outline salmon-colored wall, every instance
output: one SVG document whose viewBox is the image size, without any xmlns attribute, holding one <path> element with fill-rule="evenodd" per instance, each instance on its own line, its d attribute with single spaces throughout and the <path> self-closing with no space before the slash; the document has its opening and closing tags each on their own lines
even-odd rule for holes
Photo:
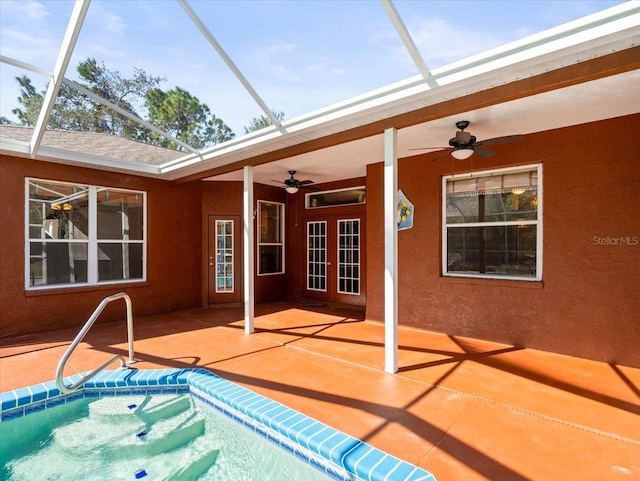
<svg viewBox="0 0 640 481">
<path fill-rule="evenodd" d="M 497 155 L 490 159 L 473 156 L 467 161 L 454 161 L 453 168 L 458 172 L 537 163 L 543 163 L 543 282 L 534 282 L 449 278 L 441 276 L 441 177 L 451 173 L 452 163 L 449 157 L 432 163 L 433 154 L 401 159 L 398 164 L 398 185 L 415 205 L 414 228 L 398 232 L 399 323 L 453 335 L 468 336 L 621 364 L 640 366 L 640 219 L 638 207 L 640 196 L 640 150 L 636 133 L 640 131 L 640 114 L 627 117 L 528 135 L 523 141 L 496 147 Z M 368 286 L 367 319 L 383 320 L 384 233 L 383 229 L 382 164 L 370 165 L 367 172 L 367 214 Z"/>
<path fill-rule="evenodd" d="M 200 182 L 175 185 L 165 181 L 0 155 L 0 220 L 3 227 L 0 254 L 0 337 L 50 330 L 82 325 L 105 296 L 123 291 L 132 297 L 134 317 L 192 307 L 200 305 L 201 239 L 200 221 L 201 203 Z M 24 269 L 24 205 L 26 177 L 141 190 L 147 191 L 147 281 L 143 283 L 57 289 L 25 292 Z M 100 317 L 100 321 L 123 317 L 124 303 L 115 302 L 109 305 Z"/>
<path fill-rule="evenodd" d="M 315 192 L 305 189 L 301 189 L 295 194 L 287 195 L 287 255 L 286 259 L 287 279 L 287 299 L 296 302 L 301 301 L 304 297 L 306 282 L 306 262 L 307 258 L 306 243 L 306 223 L 310 217 L 320 218 L 324 215 L 331 216 L 340 216 L 352 214 L 365 214 L 365 205 L 352 205 L 310 209 L 305 209 L 306 194 Z M 365 178 L 356 178 L 340 181 L 314 185 L 315 190 L 334 190 L 343 189 L 365 185 Z M 350 304 L 356 306 L 365 305 L 367 292 L 366 280 L 364 277 L 361 281 L 361 294 Z M 366 265 L 366 253 L 362 252 L 361 264 Z"/>
<path fill-rule="evenodd" d="M 207 230 L 206 226 L 208 214 L 233 214 L 242 217 L 243 213 L 243 182 L 203 182 L 202 207 L 203 218 L 202 223 L 203 227 L 202 276 L 202 304 L 207 306 L 208 300 L 206 289 L 207 283 L 206 274 L 207 259 L 206 244 Z M 284 274 L 280 275 L 256 276 L 254 281 L 255 297 L 255 302 L 259 303 L 283 300 L 286 298 L 285 286 L 286 282 L 286 270 Z M 254 188 L 254 203 L 256 207 L 259 200 L 264 200 L 283 203 L 287 202 L 284 189 L 255 183 Z M 254 219 L 255 245 L 257 246 L 257 219 Z M 289 214 L 285 205 L 285 220 Z M 285 247 L 288 241 L 285 237 Z M 253 247 L 255 252 L 257 247 Z"/>
</svg>

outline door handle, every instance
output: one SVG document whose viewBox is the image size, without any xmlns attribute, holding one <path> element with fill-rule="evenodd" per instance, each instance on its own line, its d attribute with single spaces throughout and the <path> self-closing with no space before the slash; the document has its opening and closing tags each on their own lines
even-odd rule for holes
<svg viewBox="0 0 640 481">
<path fill-rule="evenodd" d="M 330 266 L 331 264 L 331 262 L 327 262 L 326 265 Z"/>
</svg>

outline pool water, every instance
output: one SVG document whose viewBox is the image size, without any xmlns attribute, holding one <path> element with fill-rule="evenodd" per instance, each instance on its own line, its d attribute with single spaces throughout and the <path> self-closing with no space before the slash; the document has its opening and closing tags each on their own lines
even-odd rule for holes
<svg viewBox="0 0 640 481">
<path fill-rule="evenodd" d="M 202 402 L 186 394 L 160 395 L 133 395 L 79 399 L 65 404 L 0 423 L 0 480 L 14 481 L 101 480 L 164 480 L 185 481 L 190 480 L 239 481 L 327 481 L 329 477 L 222 413 L 204 406 Z"/>
</svg>

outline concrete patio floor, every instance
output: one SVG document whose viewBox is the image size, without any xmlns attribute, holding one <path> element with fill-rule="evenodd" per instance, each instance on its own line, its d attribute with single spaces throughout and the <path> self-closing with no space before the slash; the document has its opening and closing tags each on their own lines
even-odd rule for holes
<svg viewBox="0 0 640 481">
<path fill-rule="evenodd" d="M 364 321 L 362 312 L 328 307 L 306 308 L 288 303 L 256 305 L 256 334 L 244 335 L 241 309 L 198 309 L 134 319 L 136 368 L 202 367 L 278 401 L 433 473 L 439 481 L 458 480 L 640 480 L 640 369 L 597 362 L 511 346 L 405 328 L 399 330 L 399 372 L 395 375 L 384 373 L 383 325 Z M 57 363 L 79 328 L 0 340 L 0 388 L 2 392 L 54 379 Z M 71 358 L 64 375 L 91 370 L 114 353 L 127 354 L 125 322 L 97 323 Z"/>
</svg>

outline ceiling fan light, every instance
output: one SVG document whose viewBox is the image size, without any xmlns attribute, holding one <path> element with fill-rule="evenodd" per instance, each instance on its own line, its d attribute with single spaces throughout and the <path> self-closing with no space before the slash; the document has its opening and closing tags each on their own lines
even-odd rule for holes
<svg viewBox="0 0 640 481">
<path fill-rule="evenodd" d="M 459 160 L 464 160 L 470 157 L 473 153 L 473 149 L 469 148 L 459 148 L 451 151 L 451 155 L 456 159 Z"/>
<path fill-rule="evenodd" d="M 289 186 L 285 189 L 287 193 L 292 194 L 294 194 L 299 191 L 298 187 L 293 186 Z"/>
</svg>

